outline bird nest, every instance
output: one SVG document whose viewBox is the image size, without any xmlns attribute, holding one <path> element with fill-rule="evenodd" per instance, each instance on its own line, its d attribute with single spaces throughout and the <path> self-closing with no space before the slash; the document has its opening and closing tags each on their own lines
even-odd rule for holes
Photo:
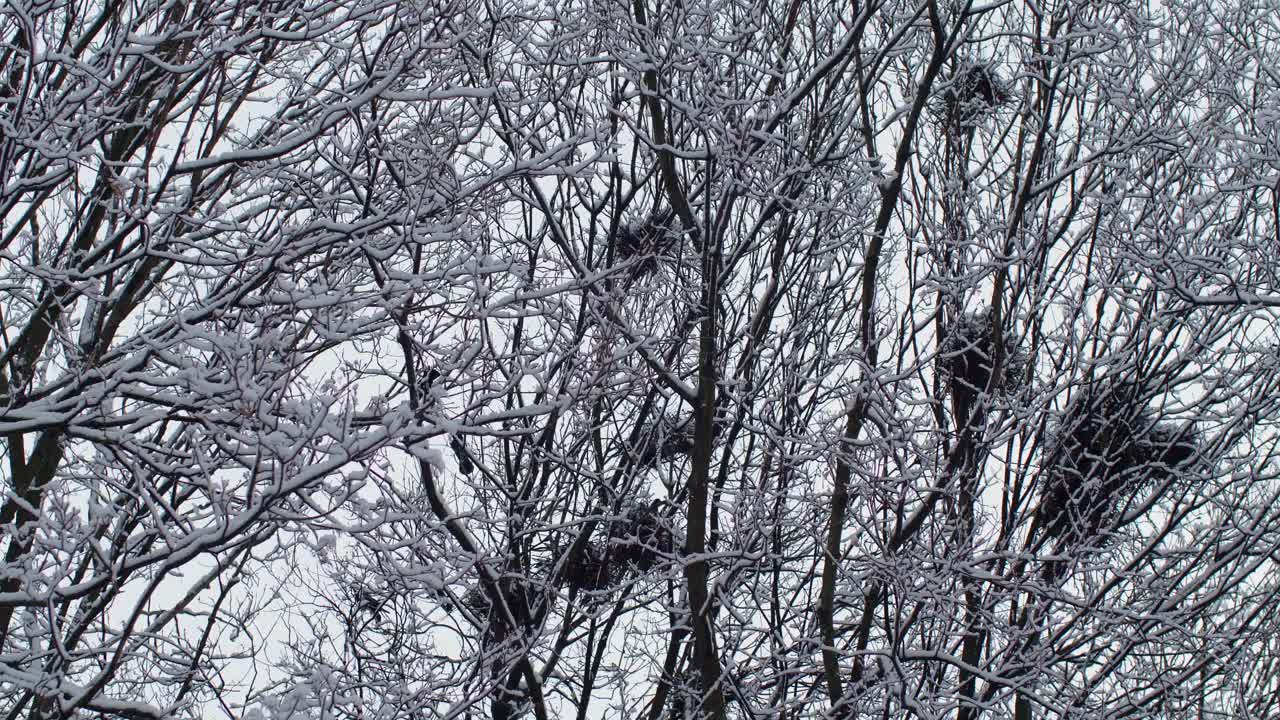
<svg viewBox="0 0 1280 720">
<path fill-rule="evenodd" d="M 647 572 L 667 562 L 676 549 L 675 535 L 668 519 L 661 514 L 659 502 L 628 507 L 622 515 L 610 523 L 608 543 L 611 555 L 628 568 L 643 572 Z"/>
<path fill-rule="evenodd" d="M 641 467 L 649 467 L 659 462 L 669 461 L 692 452 L 694 445 L 694 419 L 690 417 L 682 418 L 675 414 L 662 415 L 647 431 L 634 451 L 635 463 Z"/>
<path fill-rule="evenodd" d="M 1008 332 L 1001 331 L 1002 373 L 997 383 L 991 384 L 995 362 L 993 350 L 995 334 L 993 330 L 990 311 L 984 311 L 963 315 L 953 324 L 942 343 L 941 368 L 946 384 L 955 392 L 975 397 L 980 393 L 989 391 L 994 394 L 1012 394 L 1020 389 L 1025 378 L 1028 360 L 1016 341 Z"/>
<path fill-rule="evenodd" d="M 623 261 L 634 261 L 633 276 L 638 277 L 654 272 L 658 269 L 660 261 L 679 238 L 679 229 L 671 212 L 655 212 L 644 218 L 627 222 L 620 225 L 612 238 L 615 259 Z"/>
<path fill-rule="evenodd" d="M 1200 451 L 1197 434 L 1192 423 L 1180 424 L 1157 419 L 1135 383 L 1103 383 L 1091 389 L 1068 410 L 1057 429 L 1051 452 L 1052 464 L 1047 470 L 1037 519 L 1044 532 L 1053 537 L 1082 539 L 1106 535 L 1126 522 L 1130 509 L 1152 498 L 1151 494 L 1163 492 L 1192 466 Z"/>
<path fill-rule="evenodd" d="M 944 83 L 938 93 L 938 110 L 948 126 L 966 129 L 976 126 L 983 118 L 1011 100 L 1013 96 L 1012 90 L 990 64 L 981 62 L 965 63 Z"/>
<path fill-rule="evenodd" d="M 643 468 L 651 467 L 692 454 L 695 447 L 696 431 L 696 418 L 692 415 L 682 416 L 676 413 L 668 413 L 658 417 L 644 432 L 630 451 L 637 466 Z M 725 413 L 718 411 L 713 421 L 711 432 L 714 441 L 720 437 L 731 424 Z"/>
<path fill-rule="evenodd" d="M 570 558 L 564 577 L 565 584 L 576 590 L 591 593 L 607 592 L 639 574 L 647 573 L 669 562 L 676 548 L 676 538 L 668 519 L 663 516 L 657 503 L 628 507 L 607 525 L 606 539 L 588 542 L 577 557 Z"/>
<path fill-rule="evenodd" d="M 575 590 L 591 593 L 605 592 L 614 587 L 621 578 L 615 570 L 616 566 L 611 560 L 607 545 L 599 542 L 591 542 L 586 545 L 579 556 L 570 560 L 564 576 L 566 583 Z"/>
<path fill-rule="evenodd" d="M 531 611 L 537 600 L 535 588 L 531 586 L 529 582 L 513 576 L 504 576 L 499 581 L 499 586 L 505 599 L 512 618 L 518 627 L 526 629 L 532 626 L 533 620 Z M 477 584 L 469 588 L 460 598 L 460 603 L 484 630 L 487 637 L 492 635 L 495 627 L 508 625 L 507 616 L 500 608 L 495 608 L 489 594 L 482 586 Z"/>
</svg>

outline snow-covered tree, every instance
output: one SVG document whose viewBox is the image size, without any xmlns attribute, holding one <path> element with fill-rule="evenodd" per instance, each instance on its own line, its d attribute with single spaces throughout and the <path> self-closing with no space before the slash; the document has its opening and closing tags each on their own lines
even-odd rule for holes
<svg viewBox="0 0 1280 720">
<path fill-rule="evenodd" d="M 0 424 L 5 450 L 0 581 L 0 711 L 5 717 L 518 718 L 1240 718 L 1274 713 L 1280 593 L 1280 339 L 1279 28 L 1267 9 L 1246 4 L 1057 2 L 512 2 L 67 2 L 5 5 L 2 9 Z"/>
</svg>

